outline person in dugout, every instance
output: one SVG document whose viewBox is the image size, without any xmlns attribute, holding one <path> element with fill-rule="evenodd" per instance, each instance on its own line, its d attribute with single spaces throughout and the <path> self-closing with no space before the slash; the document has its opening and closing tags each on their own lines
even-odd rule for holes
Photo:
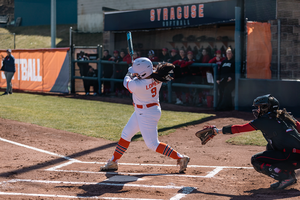
<svg viewBox="0 0 300 200">
<path fill-rule="evenodd" d="M 265 151 L 252 155 L 251 162 L 255 170 L 260 173 L 264 174 L 278 181 L 269 186 L 273 189 L 283 189 L 296 183 L 297 181 L 295 170 L 300 168 L 300 124 L 285 108 L 281 110 L 279 108 L 279 101 L 273 96 L 269 94 L 260 96 L 254 99 L 253 105 L 257 108 L 252 111 L 256 119 L 243 125 L 233 125 L 225 126 L 221 129 L 217 129 L 217 132 L 225 134 L 233 134 L 243 132 L 247 132 L 256 130 L 260 130 L 268 143 Z"/>
</svg>

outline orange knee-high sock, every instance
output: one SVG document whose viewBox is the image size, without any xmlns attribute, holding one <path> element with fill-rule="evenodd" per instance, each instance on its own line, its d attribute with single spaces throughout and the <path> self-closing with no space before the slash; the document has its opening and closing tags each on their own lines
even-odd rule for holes
<svg viewBox="0 0 300 200">
<path fill-rule="evenodd" d="M 118 143 L 114 152 L 112 161 L 116 162 L 119 158 L 120 159 L 129 146 L 130 142 L 127 141 L 122 138 L 121 137 Z"/>
<path fill-rule="evenodd" d="M 182 155 L 180 154 L 175 150 L 168 145 L 164 143 L 160 142 L 159 146 L 157 147 L 156 152 L 160 153 L 166 156 L 168 156 L 174 159 L 181 159 L 182 157 Z"/>
</svg>

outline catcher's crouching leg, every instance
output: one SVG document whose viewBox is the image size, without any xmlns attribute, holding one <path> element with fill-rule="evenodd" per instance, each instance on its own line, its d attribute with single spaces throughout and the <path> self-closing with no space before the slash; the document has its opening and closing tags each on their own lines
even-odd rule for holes
<svg viewBox="0 0 300 200">
<path fill-rule="evenodd" d="M 263 163 L 263 162 L 257 160 L 255 155 L 251 157 L 251 162 L 255 170 L 260 173 L 264 174 L 276 180 L 278 180 L 278 182 L 272 184 L 269 186 L 273 189 L 283 189 L 297 182 L 297 180 L 295 176 L 295 171 L 293 170 L 284 170 L 280 169 L 273 165 L 267 163 Z"/>
</svg>

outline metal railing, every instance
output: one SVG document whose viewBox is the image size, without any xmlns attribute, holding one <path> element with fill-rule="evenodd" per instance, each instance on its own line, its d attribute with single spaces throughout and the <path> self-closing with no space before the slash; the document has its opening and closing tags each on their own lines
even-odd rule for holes
<svg viewBox="0 0 300 200">
<path fill-rule="evenodd" d="M 76 60 L 72 60 L 71 65 L 71 93 L 75 93 L 75 79 L 91 80 L 98 81 L 99 86 L 99 90 L 98 93 L 100 94 L 102 93 L 101 88 L 102 82 L 105 81 L 119 82 L 123 82 L 123 79 L 109 78 L 105 78 L 101 76 L 103 68 L 102 69 L 102 64 L 121 65 L 126 66 L 128 69 L 128 64 L 125 62 L 121 62 L 117 63 L 113 61 L 99 60 L 88 60 L 84 61 Z M 206 89 L 213 90 L 213 102 L 214 102 L 213 106 L 216 107 L 217 103 L 217 97 L 218 95 L 216 79 L 217 75 L 217 64 L 199 63 L 194 63 L 188 66 L 191 67 L 212 67 L 214 72 L 214 84 L 210 85 L 204 84 L 193 84 L 179 83 L 175 83 L 172 81 L 168 81 L 170 82 L 166 83 L 168 90 L 168 102 L 171 103 L 172 101 L 172 88 L 175 87 L 193 88 L 200 89 Z M 75 63 L 97 63 L 98 75 L 97 77 L 77 76 L 75 76 Z M 154 66 L 158 62 L 153 62 Z"/>
</svg>

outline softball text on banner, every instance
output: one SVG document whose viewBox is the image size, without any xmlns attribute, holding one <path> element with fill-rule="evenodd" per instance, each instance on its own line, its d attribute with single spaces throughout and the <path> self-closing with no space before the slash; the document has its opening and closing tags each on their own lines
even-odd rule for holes
<svg viewBox="0 0 300 200">
<path fill-rule="evenodd" d="M 60 92 L 64 93 L 68 92 L 69 72 L 69 48 L 58 48 L 54 49 L 45 49 L 23 50 L 12 50 L 12 54 L 15 59 L 15 63 L 16 71 L 12 81 L 13 89 L 17 89 L 30 91 L 53 92 Z M 5 76 L 3 71 L 1 71 L 0 78 L 0 88 L 6 87 L 6 81 Z M 6 50 L 0 50 L 0 54 L 4 57 L 6 56 Z M 2 67 L 2 62 L 0 63 L 1 67 Z"/>
</svg>

